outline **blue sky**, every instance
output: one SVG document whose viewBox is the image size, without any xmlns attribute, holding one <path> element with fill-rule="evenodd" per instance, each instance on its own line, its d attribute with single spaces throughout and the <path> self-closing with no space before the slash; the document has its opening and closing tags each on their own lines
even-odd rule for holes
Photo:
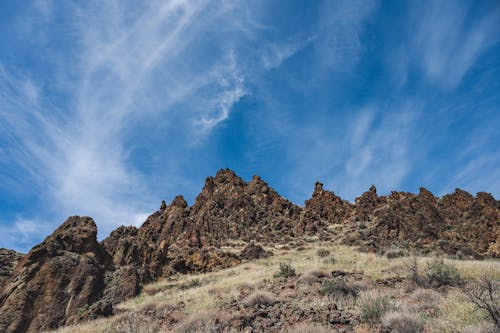
<svg viewBox="0 0 500 333">
<path fill-rule="evenodd" d="M 394 190 L 416 192 L 421 185 L 441 196 L 459 187 L 474 193 L 484 191 L 500 197 L 500 5 L 498 1 L 100 1 L 58 1 L 43 0 L 30 2 L 0 1 L 0 246 L 26 251 L 57 227 L 69 214 L 88 215 L 96 219 L 100 239 L 121 224 L 139 224 L 161 204 L 182 193 L 191 204 L 208 176 L 227 166 L 248 181 L 254 173 L 264 178 L 281 194 L 300 205 L 310 196 L 316 180 L 350 201 L 374 184 L 382 195 Z"/>
</svg>

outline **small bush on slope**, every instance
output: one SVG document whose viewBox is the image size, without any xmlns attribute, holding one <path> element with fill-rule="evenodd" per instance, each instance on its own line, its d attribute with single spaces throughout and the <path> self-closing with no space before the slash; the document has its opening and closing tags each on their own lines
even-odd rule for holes
<svg viewBox="0 0 500 333">
<path fill-rule="evenodd" d="M 417 315 L 413 313 L 405 312 L 407 311 L 399 312 L 392 312 L 392 311 L 385 314 L 382 318 L 382 322 L 384 327 L 395 333 L 418 333 L 423 332 L 424 326 L 423 320 Z"/>
<path fill-rule="evenodd" d="M 275 297 L 272 293 L 260 291 L 256 291 L 244 299 L 243 304 L 247 306 L 264 305 L 271 305 L 276 303 L 277 301 Z"/>
<path fill-rule="evenodd" d="M 468 298 L 478 309 L 487 312 L 491 320 L 500 331 L 500 281 L 494 279 L 485 275 L 479 279 L 471 282 L 462 289 Z"/>
<path fill-rule="evenodd" d="M 322 248 L 321 248 L 317 250 L 317 254 L 320 258 L 324 258 L 329 256 L 330 255 L 330 251 L 326 249 Z"/>
<path fill-rule="evenodd" d="M 445 285 L 449 285 L 453 286 L 460 285 L 463 281 L 457 269 L 454 267 L 446 264 L 443 259 L 436 258 L 432 262 L 428 263 L 425 272 L 426 279 L 429 285 L 433 287 L 439 287 Z"/>
<path fill-rule="evenodd" d="M 290 264 L 286 263 L 280 263 L 279 265 L 279 269 L 274 275 L 275 278 L 279 278 L 282 277 L 287 278 L 295 276 L 296 274 L 295 270 Z"/>
<path fill-rule="evenodd" d="M 360 290 L 359 286 L 347 282 L 342 278 L 334 278 L 323 281 L 321 290 L 324 295 L 329 296 L 341 295 L 342 296 L 351 296 L 356 297 Z"/>
<path fill-rule="evenodd" d="M 381 293 L 377 290 L 368 290 L 361 293 L 359 297 L 357 302 L 360 314 L 360 318 L 362 322 L 375 323 L 379 321 L 384 314 L 390 311 L 395 310 L 395 306 L 389 296 Z"/>
<path fill-rule="evenodd" d="M 231 329 L 227 330 L 231 317 L 223 313 L 212 311 L 202 311 L 200 312 L 194 313 L 190 316 L 183 322 L 176 327 L 175 332 L 180 333 L 216 333 L 224 331 L 225 332 L 233 332 Z"/>
</svg>

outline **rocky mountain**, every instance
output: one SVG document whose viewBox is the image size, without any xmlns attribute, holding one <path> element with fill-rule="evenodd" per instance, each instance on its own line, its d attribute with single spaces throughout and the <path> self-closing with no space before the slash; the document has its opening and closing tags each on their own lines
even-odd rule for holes
<svg viewBox="0 0 500 333">
<path fill-rule="evenodd" d="M 96 239 L 97 227 L 90 217 L 70 217 L 51 235 L 24 256 L 4 249 L 0 250 L 0 332 L 35 332 L 113 313 L 113 305 L 138 293 L 142 284 L 179 273 L 204 272 L 234 266 L 241 262 L 270 255 L 254 242 L 268 245 L 299 246 L 312 237 L 318 239 L 358 246 L 367 251 L 380 252 L 395 246 L 424 253 L 435 252 L 448 255 L 478 258 L 500 258 L 500 202 L 487 193 L 478 193 L 476 197 L 460 189 L 439 199 L 423 187 L 418 194 L 394 192 L 386 196 L 379 196 L 374 185 L 351 204 L 325 189 L 321 183 L 316 183 L 312 196 L 302 208 L 282 197 L 257 175 L 247 183 L 230 170 L 219 170 L 214 177 L 208 177 L 202 190 L 190 207 L 182 196 L 178 196 L 169 204 L 162 202 L 159 210 L 148 217 L 141 227 L 125 226 L 119 227 L 100 243 Z M 241 251 L 222 250 L 236 244 L 246 248 Z"/>
</svg>

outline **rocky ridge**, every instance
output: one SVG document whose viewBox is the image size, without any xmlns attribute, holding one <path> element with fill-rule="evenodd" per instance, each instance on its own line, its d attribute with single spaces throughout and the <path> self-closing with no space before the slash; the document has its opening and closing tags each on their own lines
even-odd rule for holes
<svg viewBox="0 0 500 333">
<path fill-rule="evenodd" d="M 178 273 L 203 272 L 234 266 L 242 261 L 270 255 L 254 243 L 292 246 L 301 244 L 309 237 L 357 245 L 368 251 L 378 252 L 393 246 L 474 258 L 500 257 L 500 202 L 487 193 L 478 193 L 476 197 L 457 189 L 454 193 L 438 198 L 423 187 L 418 194 L 394 192 L 386 196 L 379 196 L 374 185 L 351 204 L 325 189 L 321 183 L 316 183 L 312 196 L 301 208 L 282 197 L 257 175 L 247 183 L 230 170 L 219 170 L 214 177 L 208 177 L 194 204 L 190 207 L 182 196 L 175 197 L 170 204 L 162 203 L 159 210 L 148 217 L 140 228 L 121 226 L 99 244 L 96 239 L 97 229 L 92 219 L 87 217 L 71 217 L 50 236 L 34 248 L 15 265 L 18 255 L 0 252 L 2 262 L 3 286 L 0 293 L 0 332 L 35 332 L 113 313 L 113 305 L 138 293 L 142 284 Z M 242 252 L 237 253 L 221 250 L 234 243 L 248 245 Z M 2 258 L 10 258 L 6 266 Z"/>
</svg>

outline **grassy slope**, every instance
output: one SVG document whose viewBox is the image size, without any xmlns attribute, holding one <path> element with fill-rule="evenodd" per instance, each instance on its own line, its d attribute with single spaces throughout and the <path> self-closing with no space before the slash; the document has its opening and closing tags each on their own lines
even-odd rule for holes
<svg viewBox="0 0 500 333">
<path fill-rule="evenodd" d="M 273 280 L 273 276 L 282 261 L 290 263 L 299 274 L 317 270 L 340 270 L 350 272 L 361 272 L 371 281 L 396 277 L 407 277 L 410 257 L 389 259 L 380 255 L 358 252 L 355 248 L 327 243 L 309 243 L 305 250 L 270 249 L 275 253 L 272 257 L 245 263 L 236 267 L 206 274 L 180 275 L 144 286 L 142 294 L 117 306 L 126 313 L 132 313 L 148 306 L 156 306 L 170 304 L 174 306 L 180 302 L 185 302 L 184 315 L 196 313 L 217 308 L 233 299 L 237 299 L 243 287 L 256 287 L 266 280 Z M 484 320 L 484 314 L 477 312 L 458 289 L 452 288 L 444 294 L 437 305 L 438 311 L 437 317 L 425 319 L 428 332 L 445 332 Z M 446 263 L 457 268 L 463 277 L 476 278 L 487 272 L 500 281 L 500 262 L 494 261 L 446 260 Z M 112 331 L 115 318 L 111 317 L 60 329 L 58 333 L 108 332 Z M 317 253 L 319 248 L 330 250 L 330 257 L 320 258 Z M 425 257 L 416 257 L 421 268 L 433 258 Z M 310 299 L 300 306 L 319 306 L 323 299 L 318 298 L 315 305 Z M 394 290 L 404 299 L 404 290 Z M 361 333 L 365 326 L 361 325 L 356 330 Z M 326 259 L 335 257 L 335 262 Z M 348 304 L 355 309 L 355 304 Z M 294 301 L 301 303 L 300 299 Z"/>
</svg>

